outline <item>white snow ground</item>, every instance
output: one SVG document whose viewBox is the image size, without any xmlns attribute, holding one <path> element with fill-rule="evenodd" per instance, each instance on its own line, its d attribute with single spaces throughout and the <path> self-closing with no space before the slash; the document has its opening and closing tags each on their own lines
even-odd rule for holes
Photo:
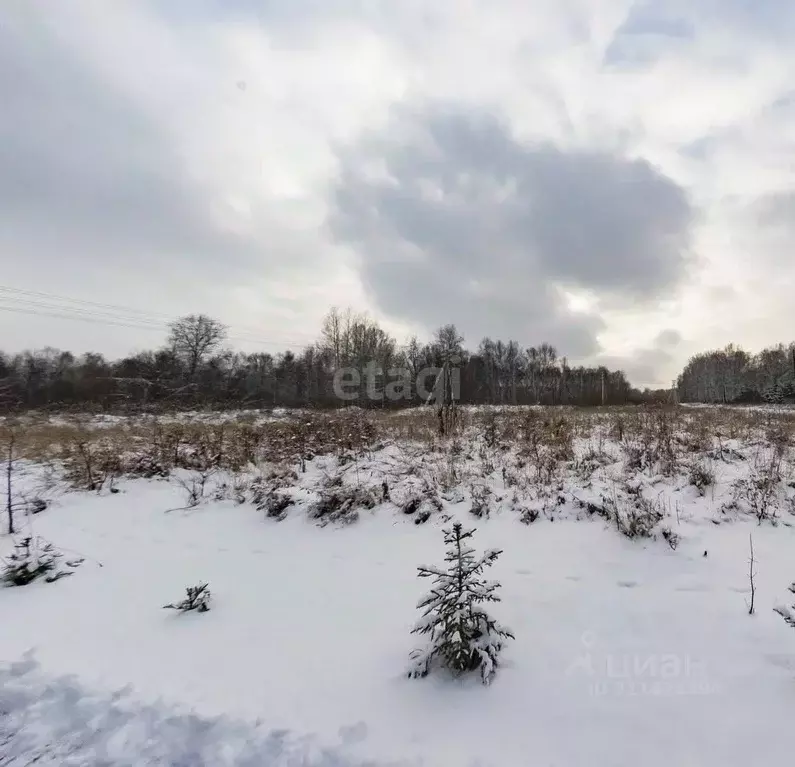
<svg viewBox="0 0 795 767">
<path fill-rule="evenodd" d="M 465 502 L 450 510 L 478 528 L 474 545 L 505 549 L 490 574 L 503 582 L 502 601 L 493 611 L 514 632 L 493 685 L 433 678 L 409 680 L 404 673 L 417 638 L 409 634 L 426 583 L 416 578 L 416 565 L 442 561 L 441 519 L 418 526 L 391 507 L 379 507 L 350 526 L 318 528 L 298 512 L 277 523 L 247 505 L 213 501 L 192 510 L 164 512 L 183 503 L 182 493 L 172 482 L 136 480 L 120 483 L 117 495 L 70 493 L 32 520 L 36 533 L 86 560 L 71 578 L 0 591 L 0 765 L 177 765 L 299 765 L 318 767 L 361 765 L 620 767 L 784 765 L 791 761 L 791 725 L 795 704 L 795 634 L 772 609 L 790 596 L 785 588 L 795 577 L 795 531 L 785 524 L 757 526 L 751 518 L 713 525 L 708 500 L 680 519 L 681 544 L 674 552 L 661 541 L 629 541 L 600 519 L 542 519 L 526 527 L 505 510 L 474 521 Z M 215 600 L 210 613 L 178 615 L 160 606 L 183 596 L 184 587 L 207 579 Z M 756 616 L 748 616 L 748 532 L 753 532 L 757 564 Z M 8 537 L 0 539 L 0 555 L 10 548 Z"/>
</svg>

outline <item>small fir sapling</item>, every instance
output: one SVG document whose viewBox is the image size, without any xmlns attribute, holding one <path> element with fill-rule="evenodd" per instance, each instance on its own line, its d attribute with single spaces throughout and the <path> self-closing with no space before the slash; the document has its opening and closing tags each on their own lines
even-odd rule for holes
<svg viewBox="0 0 795 767">
<path fill-rule="evenodd" d="M 58 579 L 72 574 L 71 570 L 60 570 L 58 566 L 62 555 L 52 544 L 41 539 L 29 536 L 18 539 L 14 544 L 14 549 L 4 562 L 4 568 L 1 579 L 9 586 L 24 586 L 42 577 L 48 582 L 53 582 Z M 76 566 L 80 561 L 67 563 L 71 566 Z"/>
<path fill-rule="evenodd" d="M 510 631 L 496 622 L 484 609 L 484 603 L 501 601 L 495 593 L 501 584 L 482 578 L 484 570 L 493 564 L 501 553 L 501 550 L 487 550 L 479 559 L 468 543 L 476 530 L 463 530 L 461 523 L 456 523 L 450 528 L 444 530 L 444 541 L 448 548 L 445 558 L 448 568 L 418 567 L 418 576 L 432 578 L 433 585 L 429 593 L 416 606 L 424 613 L 411 633 L 429 635 L 428 647 L 412 652 L 413 664 L 408 676 L 415 677 L 426 676 L 434 666 L 438 665 L 458 674 L 479 669 L 483 683 L 488 684 L 496 671 L 499 655 L 506 639 L 515 637 Z"/>
<path fill-rule="evenodd" d="M 784 605 L 774 608 L 775 612 L 782 616 L 789 626 L 795 629 L 795 602 L 790 606 L 786 606 Z M 790 585 L 789 590 L 791 593 L 795 594 L 795 581 Z"/>
<path fill-rule="evenodd" d="M 210 609 L 209 605 L 211 596 L 207 583 L 203 583 L 195 586 L 186 588 L 186 598 L 180 602 L 164 605 L 164 609 L 173 609 L 182 612 L 193 611 L 206 612 Z"/>
</svg>

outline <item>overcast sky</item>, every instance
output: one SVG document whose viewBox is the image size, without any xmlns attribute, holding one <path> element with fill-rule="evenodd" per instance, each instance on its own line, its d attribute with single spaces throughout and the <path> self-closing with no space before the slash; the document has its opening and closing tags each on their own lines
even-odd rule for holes
<svg viewBox="0 0 795 767">
<path fill-rule="evenodd" d="M 514 338 L 525 346 L 550 341 L 572 362 L 604 362 L 624 368 L 635 385 L 668 385 L 690 353 L 732 341 L 753 349 L 795 337 L 795 46 L 795 3 L 776 0 L 413 0 L 3 0 L 0 13 L 0 347 L 7 351 L 47 345 L 116 356 L 162 343 L 168 317 L 203 311 L 229 324 L 235 346 L 246 350 L 296 348 L 316 337 L 321 317 L 332 304 L 367 310 L 400 338 L 454 321 L 474 349 L 483 336 Z M 118 310 L 74 303 L 90 322 L 64 319 L 61 301 L 8 288 L 132 308 L 141 320 L 122 319 Z"/>
</svg>

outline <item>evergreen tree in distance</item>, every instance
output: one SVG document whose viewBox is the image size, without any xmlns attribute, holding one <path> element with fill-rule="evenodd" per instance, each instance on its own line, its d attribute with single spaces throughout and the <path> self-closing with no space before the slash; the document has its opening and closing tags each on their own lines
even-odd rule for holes
<svg viewBox="0 0 795 767">
<path fill-rule="evenodd" d="M 476 530 L 463 530 L 461 523 L 455 523 L 452 527 L 443 531 L 445 543 L 448 548 L 445 558 L 448 565 L 445 569 L 433 567 L 418 567 L 418 577 L 433 579 L 433 587 L 417 606 L 424 614 L 411 632 L 429 636 L 428 647 L 412 652 L 413 664 L 408 676 L 417 677 L 425 676 L 437 665 L 459 674 L 479 669 L 483 683 L 488 684 L 496 671 L 499 655 L 505 640 L 514 636 L 508 629 L 498 624 L 484 609 L 484 603 L 501 601 L 495 593 L 501 584 L 483 578 L 484 569 L 491 566 L 502 552 L 498 550 L 487 550 L 479 559 L 468 543 Z"/>
</svg>

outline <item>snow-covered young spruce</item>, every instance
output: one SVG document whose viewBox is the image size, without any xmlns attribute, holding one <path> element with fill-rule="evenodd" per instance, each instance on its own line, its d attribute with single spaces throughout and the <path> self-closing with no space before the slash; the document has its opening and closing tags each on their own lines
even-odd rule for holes
<svg viewBox="0 0 795 767">
<path fill-rule="evenodd" d="M 775 612 L 781 615 L 789 625 L 795 628 L 795 602 L 791 607 L 783 605 L 774 608 Z M 794 581 L 788 589 L 795 595 L 795 582 Z"/>
<path fill-rule="evenodd" d="M 412 652 L 413 666 L 408 675 L 415 677 L 425 676 L 436 664 L 458 674 L 479 669 L 483 683 L 488 684 L 496 671 L 499 655 L 505 639 L 515 637 L 508 629 L 498 624 L 482 607 L 483 603 L 501 601 L 495 592 L 501 585 L 497 582 L 484 579 L 482 575 L 485 568 L 491 566 L 502 552 L 498 550 L 488 550 L 479 558 L 475 558 L 475 550 L 466 543 L 476 530 L 463 530 L 461 523 L 455 523 L 452 528 L 444 530 L 444 539 L 448 549 L 445 560 L 449 564 L 447 568 L 419 567 L 417 576 L 434 578 L 432 590 L 417 604 L 424 614 L 411 632 L 430 636 L 428 647 Z"/>
<path fill-rule="evenodd" d="M 173 609 L 182 612 L 192 611 L 205 612 L 209 611 L 209 606 L 211 595 L 206 582 L 195 586 L 186 588 L 186 598 L 180 602 L 164 605 L 164 609 Z"/>
<path fill-rule="evenodd" d="M 63 570 L 58 567 L 62 554 L 51 543 L 35 537 L 27 536 L 15 541 L 13 551 L 4 562 L 4 568 L 0 578 L 6 585 L 15 586 L 26 585 L 40 578 L 44 578 L 49 583 L 72 574 L 70 570 Z"/>
</svg>

